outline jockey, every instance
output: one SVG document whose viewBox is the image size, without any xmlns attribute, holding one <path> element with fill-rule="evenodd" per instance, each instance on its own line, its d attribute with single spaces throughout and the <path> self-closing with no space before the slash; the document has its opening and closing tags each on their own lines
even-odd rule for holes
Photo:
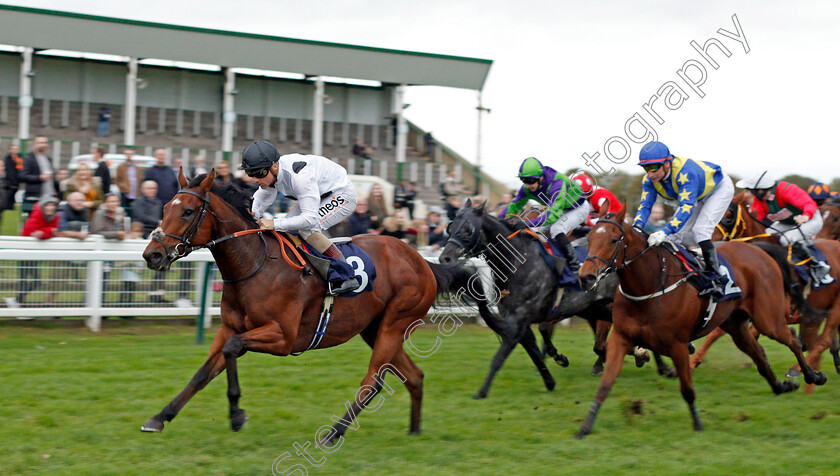
<svg viewBox="0 0 840 476">
<path fill-rule="evenodd" d="M 596 184 L 593 178 L 585 172 L 579 171 L 569 177 L 575 182 L 581 190 L 583 195 L 592 207 L 592 211 L 587 218 L 584 224 L 587 226 L 594 226 L 602 210 L 606 207 L 606 212 L 615 214 L 620 211 L 622 204 L 615 196 L 612 192 Z"/>
<path fill-rule="evenodd" d="M 750 191 L 754 197 L 750 208 L 756 219 L 765 223 L 772 222 L 767 229 L 767 233 L 778 234 L 780 243 L 785 246 L 790 245 L 799 258 L 806 260 L 813 276 L 818 282 L 823 282 L 830 270 L 827 264 L 814 258 L 808 246 L 813 243 L 813 237 L 822 229 L 823 223 L 822 215 L 817 212 L 817 204 L 806 192 L 794 184 L 783 181 L 775 181 L 769 176 L 767 171 L 762 171 L 749 178 L 738 181 L 736 186 Z"/>
<path fill-rule="evenodd" d="M 718 257 L 711 239 L 715 227 L 723 217 L 734 194 L 732 182 L 719 166 L 714 163 L 673 156 L 664 143 L 654 141 L 647 144 L 641 150 L 639 163 L 647 173 L 642 181 L 641 202 L 633 226 L 641 230 L 646 223 L 657 194 L 667 199 L 678 201 L 676 214 L 662 229 L 651 234 L 648 238 L 648 244 L 653 247 L 668 239 L 690 244 L 692 238 L 701 249 L 704 259 L 706 272 L 713 277 L 712 287 L 699 292 L 701 296 L 710 294 L 714 297 L 721 297 L 723 292 L 720 282 Z"/>
<path fill-rule="evenodd" d="M 518 175 L 523 185 L 508 207 L 499 214 L 500 219 L 509 214 L 518 214 L 530 199 L 547 206 L 546 210 L 535 219 L 525 221 L 526 225 L 537 231 L 549 233 L 567 255 L 567 263 L 573 272 L 578 273 L 580 265 L 567 234 L 586 219 L 591 207 L 582 196 L 580 188 L 574 185 L 567 176 L 541 164 L 539 160 L 533 157 L 528 157 L 521 164 Z"/>
<path fill-rule="evenodd" d="M 328 295 L 335 295 L 354 290 L 359 286 L 352 267 L 346 261 L 342 253 L 322 232 L 351 215 L 356 207 L 357 194 L 343 167 L 322 156 L 295 154 L 281 155 L 269 141 L 261 140 L 252 143 L 243 151 L 241 168 L 260 187 L 253 195 L 252 212 L 262 230 L 297 231 L 303 239 L 317 251 L 330 258 L 339 260 L 344 265 L 338 265 L 336 270 L 348 278 L 328 282 Z M 276 199 L 278 192 L 298 202 L 286 215 L 273 220 L 262 218 L 263 213 Z"/>
<path fill-rule="evenodd" d="M 836 201 L 840 200 L 840 192 L 835 191 L 831 191 L 828 185 L 816 182 L 810 185 L 807 190 L 808 195 L 816 202 L 817 206 L 820 206 L 827 201 Z"/>
</svg>

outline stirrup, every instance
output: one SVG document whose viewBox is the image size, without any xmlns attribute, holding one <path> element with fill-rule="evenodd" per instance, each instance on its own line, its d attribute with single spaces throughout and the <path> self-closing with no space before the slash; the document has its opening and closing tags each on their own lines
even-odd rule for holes
<svg viewBox="0 0 840 476">
<path fill-rule="evenodd" d="M 327 290 L 327 294 L 333 296 L 356 290 L 359 286 L 358 280 L 355 278 L 350 278 L 341 282 L 328 282 Z"/>
</svg>

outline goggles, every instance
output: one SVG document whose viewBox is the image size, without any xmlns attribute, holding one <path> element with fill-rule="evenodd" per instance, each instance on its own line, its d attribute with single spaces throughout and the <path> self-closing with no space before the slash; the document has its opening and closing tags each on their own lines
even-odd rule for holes
<svg viewBox="0 0 840 476">
<path fill-rule="evenodd" d="M 262 168 L 260 169 L 255 169 L 247 170 L 245 171 L 246 175 L 247 175 L 252 178 L 263 178 L 267 176 L 270 171 L 269 168 Z"/>
<path fill-rule="evenodd" d="M 645 171 L 646 172 L 656 172 L 662 167 L 664 163 L 652 163 L 654 164 L 650 164 L 642 165 L 642 167 Z"/>
<path fill-rule="evenodd" d="M 521 177 L 520 180 L 525 184 L 529 184 L 527 185 L 538 183 L 540 178 L 541 177 Z"/>
</svg>

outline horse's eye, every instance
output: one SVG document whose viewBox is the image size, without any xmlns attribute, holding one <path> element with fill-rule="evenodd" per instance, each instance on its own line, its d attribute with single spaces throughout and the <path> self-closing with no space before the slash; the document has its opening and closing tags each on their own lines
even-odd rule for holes
<svg viewBox="0 0 840 476">
<path fill-rule="evenodd" d="M 618 238 L 614 238 L 610 240 L 610 244 L 614 245 L 618 243 L 619 239 Z"/>
<path fill-rule="evenodd" d="M 183 212 L 182 217 L 188 217 L 192 215 L 194 210 L 192 209 L 187 209 Z"/>
</svg>

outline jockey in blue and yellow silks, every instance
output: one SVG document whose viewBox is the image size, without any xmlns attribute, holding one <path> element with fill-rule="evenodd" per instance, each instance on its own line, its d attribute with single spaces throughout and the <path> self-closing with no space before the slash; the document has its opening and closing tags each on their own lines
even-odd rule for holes
<svg viewBox="0 0 840 476">
<path fill-rule="evenodd" d="M 723 217 L 734 194 L 734 187 L 731 180 L 717 164 L 674 156 L 662 142 L 650 142 L 641 149 L 639 164 L 645 169 L 646 175 L 642 181 L 641 203 L 634 219 L 634 227 L 642 229 L 647 220 L 657 195 L 678 202 L 675 215 L 662 229 L 651 234 L 648 239 L 649 246 L 658 245 L 667 239 L 678 241 L 691 248 L 696 243 L 700 248 L 704 258 L 706 272 L 715 277 L 711 288 L 701 291 L 700 295 L 710 294 L 714 297 L 720 297 L 723 293 L 719 282 L 718 259 L 711 237 L 715 227 Z"/>
</svg>

